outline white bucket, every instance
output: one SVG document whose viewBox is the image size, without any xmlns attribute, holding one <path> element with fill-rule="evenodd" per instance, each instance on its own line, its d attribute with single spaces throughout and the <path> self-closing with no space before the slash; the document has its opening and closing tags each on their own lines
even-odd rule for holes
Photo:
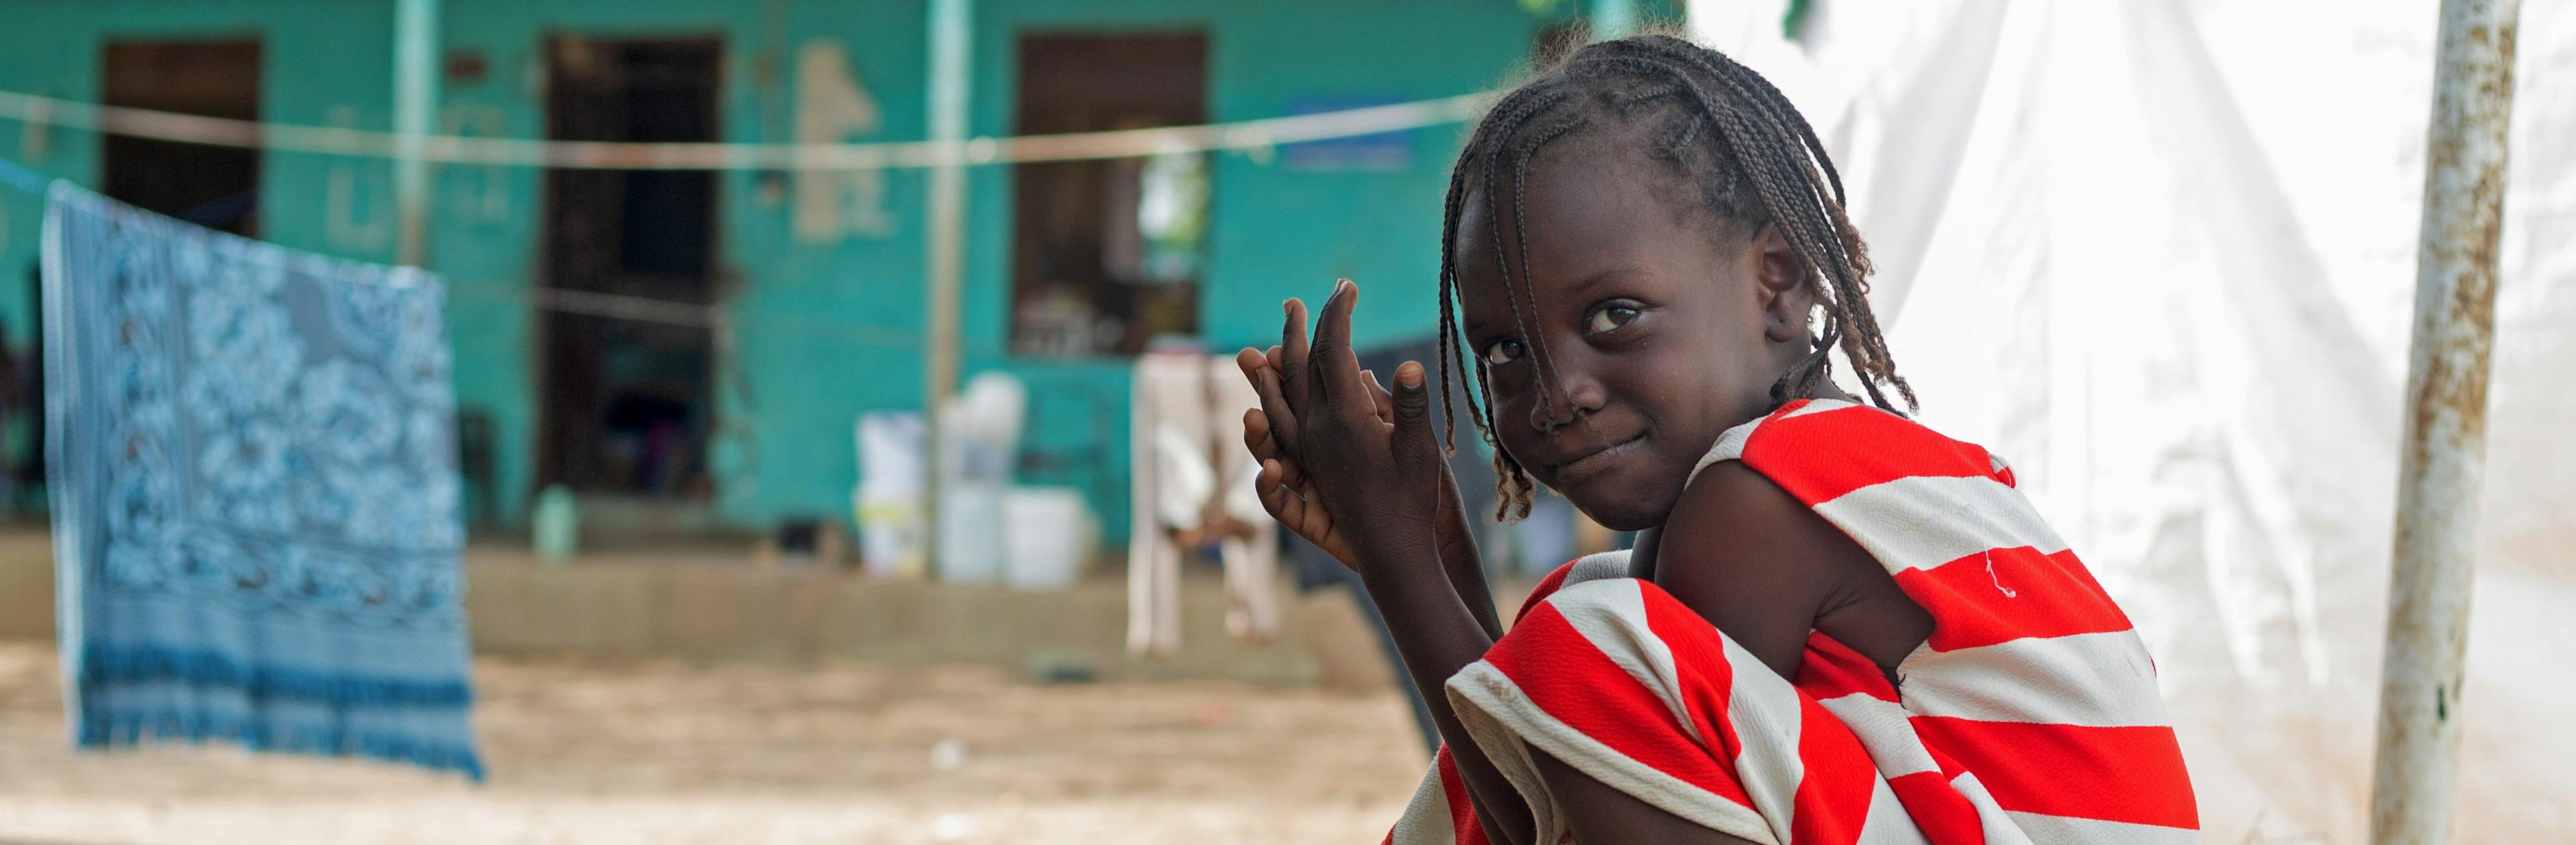
<svg viewBox="0 0 2576 845">
<path fill-rule="evenodd" d="M 929 531 L 925 511 L 926 462 L 922 456 L 926 436 L 922 416 L 908 412 L 878 412 L 862 415 L 855 428 L 862 475 L 852 494 L 854 517 L 859 527 L 861 556 L 866 573 L 878 577 L 922 578 L 927 572 Z"/>
<path fill-rule="evenodd" d="M 1003 523 L 1006 527 L 1005 581 L 1011 588 L 1023 590 L 1060 590 L 1074 585 L 1093 543 L 1093 528 L 1080 491 L 1068 488 L 1019 487 L 1011 489 L 1002 500 Z"/>
<path fill-rule="evenodd" d="M 942 507 L 937 515 L 939 538 L 936 566 L 937 576 L 942 582 L 967 584 L 989 584 L 1001 582 L 1008 552 L 1005 510 L 1006 490 L 998 485 L 972 484 L 943 490 L 940 497 Z"/>
</svg>

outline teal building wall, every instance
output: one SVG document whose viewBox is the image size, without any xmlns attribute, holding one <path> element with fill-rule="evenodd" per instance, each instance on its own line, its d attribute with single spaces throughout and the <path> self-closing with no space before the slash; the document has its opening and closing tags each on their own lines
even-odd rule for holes
<svg viewBox="0 0 2576 845">
<path fill-rule="evenodd" d="M 847 516 L 858 468 L 851 425 L 865 411 L 919 408 L 922 394 L 924 175 L 895 170 L 883 182 L 891 227 L 814 244 L 793 235 L 791 194 L 777 176 L 739 170 L 717 176 L 719 302 L 735 340 L 716 377 L 718 425 L 709 445 L 713 521 L 753 529 L 790 515 Z M 1209 45 L 1206 112 L 1216 122 L 1272 117 L 1311 98 L 1427 99 L 1504 83 L 1543 27 L 1581 13 L 1580 3 L 1468 0 L 1260 2 L 1256 0 L 977 0 L 974 15 L 970 134 L 1012 135 L 1016 40 L 1023 33 L 1205 32 Z M 796 52 L 819 39 L 837 43 L 883 115 L 877 130 L 844 141 L 911 140 L 925 135 L 925 2 L 598 0 L 446 0 L 441 9 L 441 50 L 478 52 L 488 64 L 476 82 L 441 82 L 439 130 L 462 134 L 536 138 L 544 133 L 544 41 L 551 35 L 720 37 L 724 46 L 720 100 L 724 141 L 792 142 Z M 1438 228 L 1447 171 L 1464 126 L 1411 130 L 1409 166 L 1332 173 L 1297 169 L 1268 153 L 1218 154 L 1198 325 L 1218 351 L 1275 340 L 1282 297 L 1320 297 L 1337 276 L 1368 286 L 1355 329 L 1360 344 L 1427 338 L 1434 327 Z M 261 119 L 277 123 L 390 127 L 392 3 L 333 0 L 13 0 L 0 9 L 0 90 L 96 102 L 103 45 L 117 39 L 258 36 L 263 42 Z M 494 420 L 500 515 L 517 523 L 533 486 L 541 315 L 528 305 L 541 269 L 543 173 L 529 168 L 442 165 L 435 174 L 428 264 L 449 278 L 457 398 Z M 1083 486 L 1112 544 L 1127 533 L 1127 359 L 1025 358 L 1008 350 L 1013 187 L 1007 166 L 971 170 L 961 336 L 964 375 L 999 369 L 1026 379 L 1032 402 L 1026 449 L 1070 459 L 1036 462 L 1022 482 Z M 393 257 L 392 167 L 384 160 L 270 151 L 261 170 L 261 236 L 292 247 L 378 261 Z M 38 198 L 0 187 L 0 320 L 14 345 L 27 343 L 32 297 L 25 287 L 43 209 Z M 0 156 L 88 185 L 98 185 L 98 136 L 0 120 Z M 1644 3 L 1648 16 L 1674 16 L 1674 3 Z"/>
</svg>

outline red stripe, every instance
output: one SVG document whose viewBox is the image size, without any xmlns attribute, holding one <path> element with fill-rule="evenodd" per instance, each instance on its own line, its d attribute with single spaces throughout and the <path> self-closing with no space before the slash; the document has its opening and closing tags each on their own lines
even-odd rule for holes
<svg viewBox="0 0 2576 845">
<path fill-rule="evenodd" d="M 1559 590 L 1575 565 L 1580 559 L 1560 566 L 1542 579 L 1525 599 L 1514 618 L 1515 622 L 1528 614 L 1532 609 Z"/>
<path fill-rule="evenodd" d="M 1651 768 L 1750 809 L 1751 805 L 1729 766 L 1722 767 L 1708 750 L 1692 740 L 1662 701 L 1593 646 L 1553 605 L 1540 605 L 1518 623 L 1488 653 L 1485 660 L 1497 668 L 1543 711 L 1619 753 Z M 1726 665 L 1722 655 L 1685 658 L 1677 653 L 1675 662 L 1702 667 Z M 1689 709 L 1702 712 L 1696 701 Z M 1722 698 L 1716 711 L 1724 713 Z"/>
<path fill-rule="evenodd" d="M 2132 622 L 2104 592 L 2070 549 L 2047 555 L 2027 546 L 1969 555 L 1930 569 L 1911 569 L 1894 575 L 1901 589 L 1935 618 L 1937 624 L 1928 644 L 1936 651 L 1949 651 L 2026 638 L 2130 630 Z"/>
<path fill-rule="evenodd" d="M 2002 809 L 2051 815 L 2197 829 L 2196 807 L 2176 736 L 2170 727 L 2090 727 L 1986 721 L 1920 716 L 1910 720 L 1925 743 L 1945 751 L 1978 777 Z"/>
<path fill-rule="evenodd" d="M 1992 477 L 2000 479 L 1987 452 L 1978 446 L 1952 440 L 1900 416 L 1869 408 L 1854 408 L 1793 417 L 1783 417 L 1804 404 L 1792 402 L 1758 425 L 1747 442 L 1740 460 L 1811 507 L 1868 486 L 1908 477 Z"/>
<path fill-rule="evenodd" d="M 1858 693 L 1889 702 L 1899 702 L 1898 695 L 1876 663 L 1820 631 L 1810 632 L 1795 684 L 1801 691 L 1818 700 L 1831 700 Z"/>
<path fill-rule="evenodd" d="M 1965 766 L 1937 747 L 1923 742 L 1918 733 L 1917 742 L 1931 755 L 1945 782 L 1968 770 Z"/>
<path fill-rule="evenodd" d="M 1804 771 L 1793 800 L 1790 841 L 1796 845 L 1849 845 L 1857 840 L 1866 821 L 1878 775 L 1873 762 L 1852 732 L 1812 697 L 1800 695 L 1801 727 L 1798 752 Z"/>
<path fill-rule="evenodd" d="M 1909 816 L 1928 841 L 1942 845 L 1981 845 L 1984 841 L 1982 823 L 1973 804 L 1950 784 L 1949 776 L 1935 772 L 1920 772 L 1890 779 L 1889 784 Z"/>
<path fill-rule="evenodd" d="M 1671 655 L 1683 708 L 1701 737 L 1709 739 L 1709 752 L 1725 770 L 1733 773 L 1742 745 L 1728 714 L 1734 671 L 1725 654 L 1722 635 L 1709 623 L 1656 584 L 1638 581 L 1649 630 L 1666 645 Z"/>
<path fill-rule="evenodd" d="M 1435 763 L 1441 787 L 1449 808 L 1453 829 L 1454 841 L 1460 845 L 1487 845 L 1471 800 L 1467 794 L 1453 757 L 1444 743 L 1437 753 Z"/>
</svg>

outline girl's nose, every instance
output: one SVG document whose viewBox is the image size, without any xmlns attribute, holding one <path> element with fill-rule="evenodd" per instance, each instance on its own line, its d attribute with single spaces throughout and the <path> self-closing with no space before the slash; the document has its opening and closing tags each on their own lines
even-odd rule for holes
<svg viewBox="0 0 2576 845">
<path fill-rule="evenodd" d="M 1606 400 L 1606 389 L 1592 371 L 1591 367 L 1577 356 L 1570 356 L 1577 360 L 1550 361 L 1555 390 L 1542 389 L 1539 403 L 1532 409 L 1532 427 L 1543 433 L 1577 421 L 1602 407 Z"/>
</svg>

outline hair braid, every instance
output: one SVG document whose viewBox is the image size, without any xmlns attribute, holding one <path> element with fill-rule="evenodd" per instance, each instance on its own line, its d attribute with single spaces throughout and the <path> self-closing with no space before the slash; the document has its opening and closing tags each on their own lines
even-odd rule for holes
<svg viewBox="0 0 2576 845">
<path fill-rule="evenodd" d="M 1444 448 L 1453 455 L 1455 419 L 1448 387 L 1453 373 L 1465 374 L 1468 366 L 1458 335 L 1455 307 L 1456 261 L 1454 251 L 1443 248 L 1440 274 L 1441 324 L 1440 328 L 1441 370 L 1443 393 Z M 1481 148 L 1500 126 L 1516 120 L 1505 116 L 1545 105 L 1538 92 L 1525 88 L 1513 92 L 1496 103 L 1486 119 L 1480 122 L 1468 143 L 1469 150 Z M 1453 166 L 1444 209 L 1442 243 L 1447 244 L 1456 237 L 1465 193 L 1465 177 L 1476 156 L 1462 156 Z M 1490 426 L 1480 409 L 1471 409 L 1479 429 L 1491 443 Z"/>
<path fill-rule="evenodd" d="M 1569 117 L 1532 132 L 1516 150 L 1513 180 L 1513 204 L 1517 253 L 1523 291 L 1536 311 L 1536 293 L 1528 253 L 1525 193 L 1529 163 L 1537 148 L 1583 125 L 1581 119 Z M 1543 333 L 1526 333 L 1531 341 L 1531 354 L 1541 373 L 1541 406 L 1534 412 L 1545 415 L 1547 427 L 1563 424 L 1556 413 L 1557 397 L 1548 392 L 1550 386 L 1560 384 L 1551 374 L 1554 370 L 1552 360 L 1547 351 Z M 1574 404 L 1568 396 L 1565 403 L 1570 412 Z"/>
<path fill-rule="evenodd" d="M 1452 251 L 1443 248 L 1439 273 L 1439 324 L 1436 355 L 1441 383 L 1442 439 L 1444 455 L 1455 455 L 1455 413 L 1449 388 L 1452 383 L 1453 361 L 1461 371 L 1465 366 L 1459 355 L 1455 309 L 1455 257 Z M 1459 165 L 1453 165 L 1453 172 L 1444 202 L 1443 244 L 1455 238 L 1460 205 L 1464 193 L 1462 180 L 1458 178 Z"/>
</svg>

